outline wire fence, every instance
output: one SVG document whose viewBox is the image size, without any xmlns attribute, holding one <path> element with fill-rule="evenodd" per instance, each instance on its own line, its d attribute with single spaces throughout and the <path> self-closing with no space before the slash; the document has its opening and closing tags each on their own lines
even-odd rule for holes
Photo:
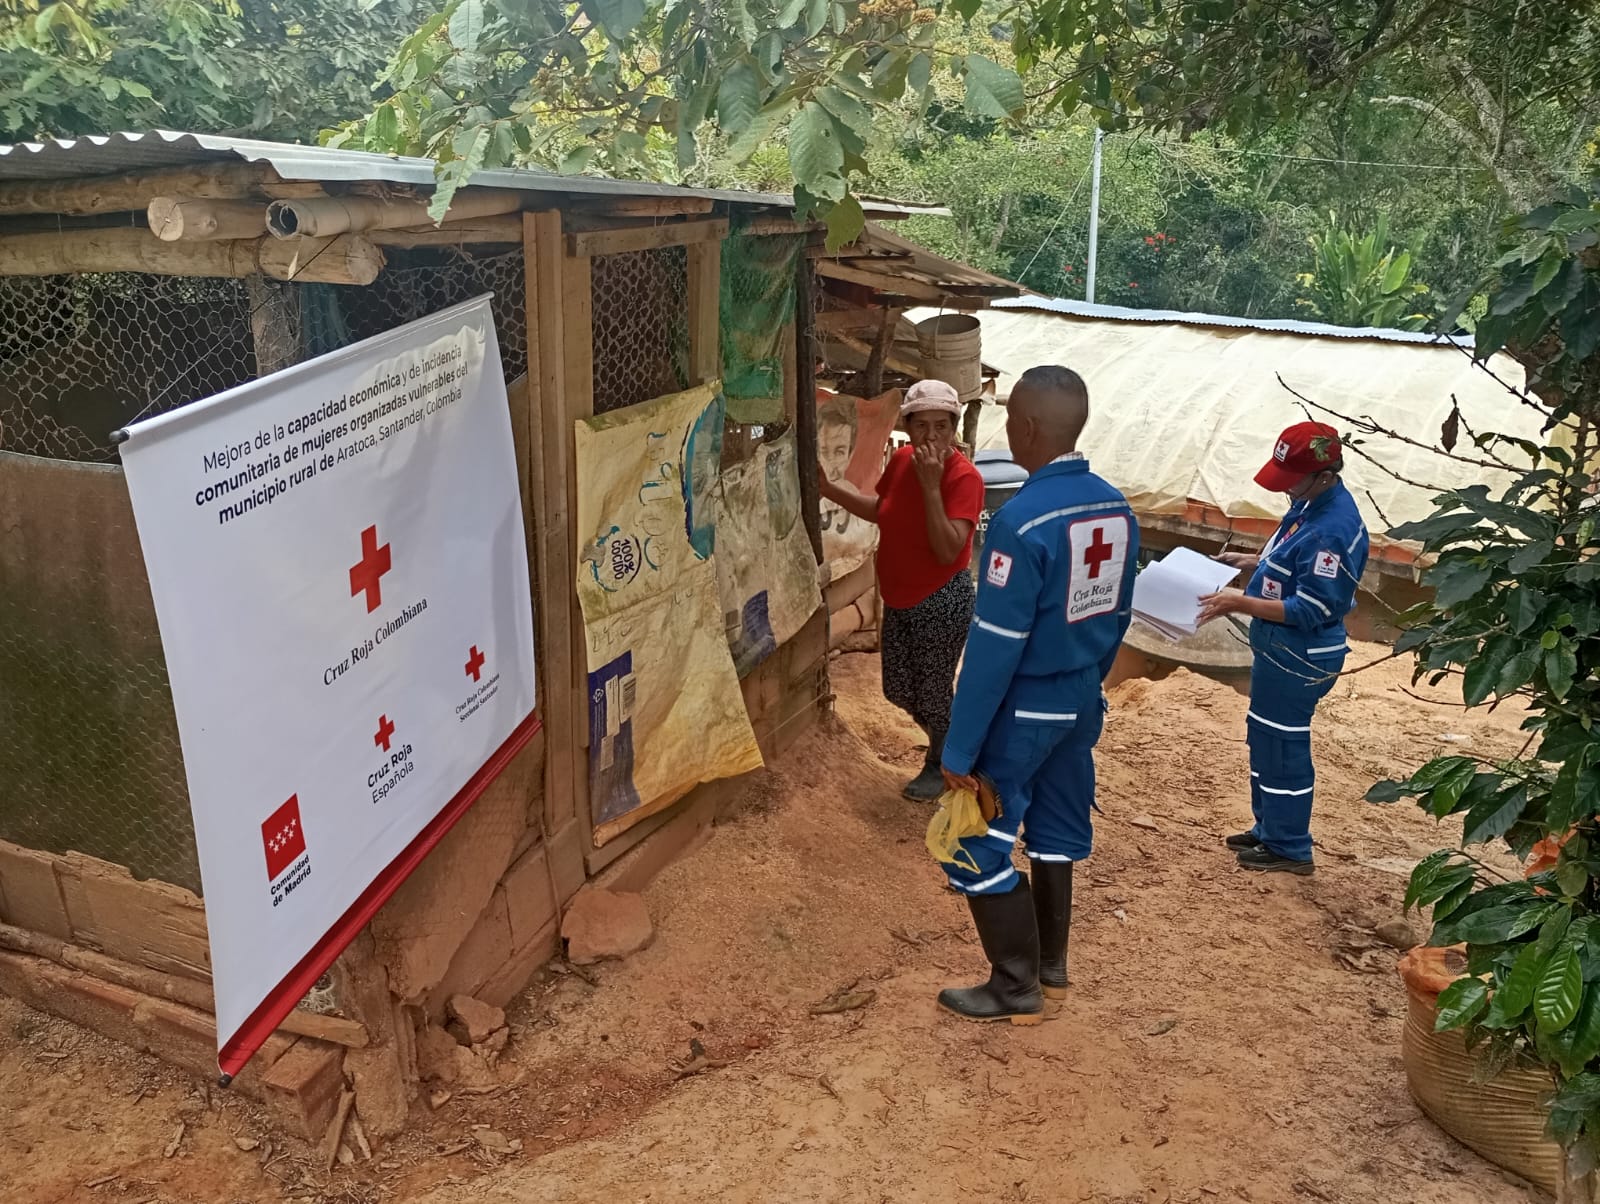
<svg viewBox="0 0 1600 1204">
<path fill-rule="evenodd" d="M 171 410 L 490 291 L 506 377 L 513 381 L 528 369 L 521 249 L 480 258 L 453 249 L 393 251 L 376 283 L 364 287 L 124 274 L 0 278 L 0 616 L 0 839 L 48 852 L 78 851 L 126 866 L 134 873 L 200 891 L 199 871 L 170 687 L 132 509 L 109 433 L 138 419 Z"/>
</svg>

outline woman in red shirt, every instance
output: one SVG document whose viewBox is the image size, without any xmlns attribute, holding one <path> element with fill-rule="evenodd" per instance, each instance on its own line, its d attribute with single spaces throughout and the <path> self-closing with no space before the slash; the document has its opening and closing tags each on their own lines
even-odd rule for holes
<svg viewBox="0 0 1600 1204">
<path fill-rule="evenodd" d="M 871 497 L 842 481 L 831 481 L 819 470 L 821 495 L 853 514 L 882 528 L 877 563 L 883 614 L 880 640 L 883 687 L 886 698 L 909 713 L 928 735 L 929 747 L 923 770 L 904 788 L 907 799 L 935 801 L 945 789 L 939 765 L 950 718 L 954 679 L 973 612 L 975 586 L 968 571 L 974 530 L 983 506 L 984 481 L 972 463 L 954 447 L 961 406 L 955 389 L 942 381 L 926 380 L 910 387 L 900 409 L 901 423 L 911 443 L 892 454 Z"/>
</svg>

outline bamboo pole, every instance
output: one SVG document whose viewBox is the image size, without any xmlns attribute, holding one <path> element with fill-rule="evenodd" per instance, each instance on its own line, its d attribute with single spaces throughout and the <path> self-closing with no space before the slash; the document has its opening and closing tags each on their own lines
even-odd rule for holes
<svg viewBox="0 0 1600 1204">
<path fill-rule="evenodd" d="M 417 227 L 431 224 L 428 198 L 402 198 L 349 195 L 275 200 L 267 209 L 266 228 L 275 238 L 322 237 L 363 230 Z M 447 224 L 520 211 L 526 196 L 514 190 L 468 189 L 457 193 L 443 220 Z"/>
<path fill-rule="evenodd" d="M 210 241 L 230 239 L 254 239 L 264 235 L 266 228 L 266 208 L 260 202 L 220 200 L 194 197 L 160 196 L 152 199 L 147 209 L 148 228 L 162 241 Z"/>
<path fill-rule="evenodd" d="M 268 238 L 174 243 L 164 242 L 146 230 L 131 227 L 0 236 L 0 275 L 48 275 L 109 272 L 138 272 L 178 276 L 242 278 L 259 272 L 275 279 L 344 284 L 372 284 L 385 263 L 382 251 L 367 239 L 352 235 L 330 240 L 301 239 L 289 244 Z"/>
</svg>

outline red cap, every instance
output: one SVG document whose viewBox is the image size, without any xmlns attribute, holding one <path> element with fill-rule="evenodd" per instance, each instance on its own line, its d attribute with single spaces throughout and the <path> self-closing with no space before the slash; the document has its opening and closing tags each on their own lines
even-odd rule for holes
<svg viewBox="0 0 1600 1204">
<path fill-rule="evenodd" d="M 1276 443 L 1272 459 L 1255 476 L 1256 483 L 1270 492 L 1286 492 L 1307 476 L 1327 468 L 1343 459 L 1338 433 L 1331 427 L 1317 422 L 1304 422 L 1290 427 L 1283 431 Z"/>
</svg>

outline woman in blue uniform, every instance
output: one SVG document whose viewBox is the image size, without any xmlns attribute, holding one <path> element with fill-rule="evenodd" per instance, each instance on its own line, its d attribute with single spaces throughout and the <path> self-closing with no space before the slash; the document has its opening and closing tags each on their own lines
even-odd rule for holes
<svg viewBox="0 0 1600 1204">
<path fill-rule="evenodd" d="M 1249 831 L 1225 838 L 1244 869 L 1310 874 L 1314 871 L 1310 818 L 1315 786 L 1309 731 L 1316 705 L 1331 689 L 1348 653 L 1344 620 L 1354 607 L 1354 595 L 1368 556 L 1368 534 L 1353 499 L 1341 480 L 1342 450 L 1336 430 L 1325 425 L 1307 421 L 1282 432 L 1270 461 L 1254 478 L 1263 488 L 1288 495 L 1290 506 L 1274 535 L 1258 556 L 1235 554 L 1223 559 L 1252 575 L 1243 594 L 1229 589 L 1202 599 L 1201 622 L 1232 614 L 1249 615 L 1253 659 L 1247 728 L 1254 823 Z"/>
</svg>

